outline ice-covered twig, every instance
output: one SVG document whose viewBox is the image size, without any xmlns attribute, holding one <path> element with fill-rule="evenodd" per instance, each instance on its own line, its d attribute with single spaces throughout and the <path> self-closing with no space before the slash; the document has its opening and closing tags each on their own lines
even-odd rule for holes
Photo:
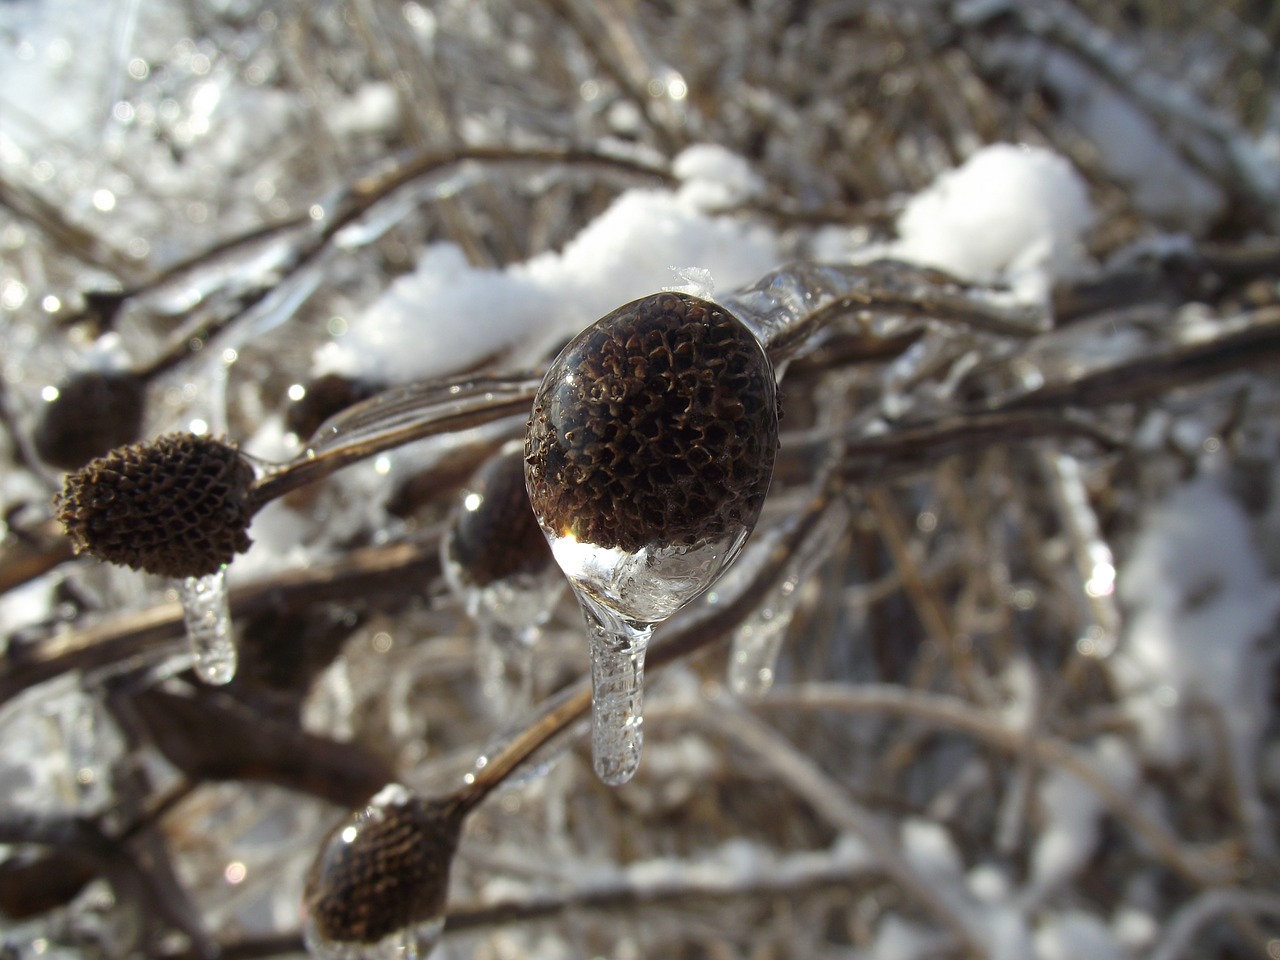
<svg viewBox="0 0 1280 960">
<path fill-rule="evenodd" d="M 1276 363 L 1280 355 L 1280 308 L 1267 307 L 1218 322 L 1181 326 L 1158 322 L 1167 316 L 1166 311 L 1153 311 L 1151 328 L 1117 324 L 1115 317 L 1104 316 L 1048 334 L 1028 345 L 1024 352 L 1012 353 L 979 368 L 977 374 L 1007 386 L 977 408 L 1005 410 L 1090 407 L 1137 401 L 1240 370 Z"/>
<path fill-rule="evenodd" d="M 425 437 L 477 426 L 510 416 L 526 416 L 541 379 L 516 376 L 512 377 L 475 377 L 432 382 L 384 391 L 332 417 L 317 430 L 304 454 L 268 472 L 254 488 L 252 497 L 255 509 L 274 499 L 351 464 Z"/>
<path fill-rule="evenodd" d="M 392 163 L 384 169 L 360 176 L 301 215 L 252 229 L 219 242 L 169 265 L 145 282 L 122 293 L 113 300 L 115 310 L 131 299 L 158 292 L 167 286 L 185 281 L 189 275 L 241 257 L 258 255 L 259 249 L 269 243 L 285 241 L 286 248 L 272 275 L 287 274 L 304 264 L 344 229 L 371 212 L 373 208 L 403 188 L 425 178 L 465 164 L 492 166 L 531 164 L 541 166 L 596 167 L 625 175 L 672 182 L 672 175 L 666 169 L 614 153 L 589 148 L 461 146 L 454 149 L 424 151 L 400 163 Z M 267 295 L 273 284 L 263 287 L 258 296 Z M 73 324 L 81 315 L 68 317 L 64 322 Z M 290 241 L 288 234 L 298 234 Z"/>
<path fill-rule="evenodd" d="M 165 884 L 159 865 L 153 862 L 146 863 L 125 844 L 109 836 L 98 823 L 80 817 L 50 816 L 9 811 L 0 816 L 0 844 L 32 844 L 70 851 L 87 860 L 110 881 L 116 897 L 142 904 L 146 917 L 169 924 L 189 938 L 197 957 L 214 958 L 218 952 L 212 939 L 202 927 L 194 906 L 178 884 Z"/>
<path fill-rule="evenodd" d="M 1022 339 L 1047 330 L 1047 319 L 1039 309 L 999 302 L 988 290 L 968 287 L 948 274 L 893 260 L 881 260 L 862 265 L 796 262 L 772 272 L 747 287 L 716 298 L 749 325 L 766 346 L 775 364 L 794 355 L 825 325 L 848 316 L 862 321 L 865 331 L 882 340 L 918 326 L 921 320 L 948 322 L 996 336 Z"/>
<path fill-rule="evenodd" d="M 229 591 L 232 615 L 240 619 L 279 609 L 303 610 L 313 603 L 365 599 L 380 592 L 399 592 L 405 580 L 424 584 L 440 574 L 438 539 L 429 533 L 417 541 L 351 551 L 334 563 L 287 571 Z M 9 655 L 0 666 L 0 704 L 35 685 L 72 670 L 90 670 L 123 661 L 168 642 L 182 632 L 182 608 L 178 602 L 162 602 L 140 610 L 115 614 L 85 628 L 61 632 L 30 643 L 10 642 Z"/>
<path fill-rule="evenodd" d="M 870 860 L 857 836 L 841 837 L 828 849 L 776 857 L 761 849 L 747 865 L 741 856 L 728 855 L 719 863 L 715 850 L 700 860 L 666 859 L 629 863 L 610 878 L 595 877 L 552 895 L 529 894 L 525 897 L 511 897 L 491 903 L 462 904 L 450 910 L 445 929 L 450 934 L 534 920 L 575 910 L 629 910 L 679 905 L 693 899 L 718 900 L 724 898 L 782 895 L 834 884 L 846 884 L 878 874 L 880 866 Z"/>
<path fill-rule="evenodd" d="M 517 925 L 579 911 L 624 912 L 685 906 L 691 901 L 708 902 L 791 895 L 876 878 L 880 873 L 879 865 L 870 860 L 857 836 L 840 837 L 827 849 L 775 857 L 760 849 L 752 859 L 752 869 L 744 869 L 744 852 L 730 851 L 721 861 L 714 851 L 699 860 L 668 859 L 636 861 L 607 878 L 596 875 L 553 893 L 529 892 L 523 895 L 508 895 L 490 902 L 467 902 L 450 907 L 443 930 L 447 936 Z M 278 937 L 237 941 L 219 945 L 222 960 L 267 956 L 302 950 L 299 936 L 285 934 Z"/>
</svg>

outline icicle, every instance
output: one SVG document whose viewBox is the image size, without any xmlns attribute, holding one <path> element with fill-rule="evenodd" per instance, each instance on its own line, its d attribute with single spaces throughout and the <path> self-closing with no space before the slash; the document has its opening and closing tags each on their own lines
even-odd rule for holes
<svg viewBox="0 0 1280 960">
<path fill-rule="evenodd" d="M 229 607 L 225 584 L 226 565 L 222 565 L 216 572 L 200 577 L 190 577 L 176 581 L 193 658 L 194 671 L 203 682 L 213 685 L 225 685 L 233 679 L 237 668 L 237 654 L 233 639 Z"/>
<path fill-rule="evenodd" d="M 595 773 L 605 784 L 618 785 L 631 780 L 639 765 L 643 741 L 643 679 L 646 648 L 654 629 L 652 624 L 632 624 L 584 594 L 580 594 L 584 616 L 588 627 L 593 694 L 592 756 Z"/>
</svg>

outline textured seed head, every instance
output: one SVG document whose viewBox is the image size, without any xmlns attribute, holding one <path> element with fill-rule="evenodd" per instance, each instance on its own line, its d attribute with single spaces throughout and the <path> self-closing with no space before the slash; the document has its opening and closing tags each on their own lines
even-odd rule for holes
<svg viewBox="0 0 1280 960">
<path fill-rule="evenodd" d="M 188 434 L 172 434 L 117 449 L 67 476 L 63 491 L 55 499 L 57 514 L 77 552 L 87 552 L 103 560 L 168 577 L 178 578 L 210 574 L 251 545 L 247 530 L 252 514 L 248 498 L 255 471 L 233 446 L 219 440 Z"/>
<path fill-rule="evenodd" d="M 421 800 L 394 785 L 373 801 L 332 834 L 309 872 L 304 896 L 305 906 L 316 935 L 328 942 L 374 944 L 404 929 L 443 917 L 451 864 L 460 835 L 464 812 L 455 800 Z"/>
<path fill-rule="evenodd" d="M 524 481 L 523 458 L 518 451 L 497 455 L 488 461 L 467 484 L 468 492 L 447 542 L 448 555 L 471 584 L 482 588 L 515 576 L 536 574 L 547 568 L 554 560 L 530 505 Z"/>
<path fill-rule="evenodd" d="M 59 387 L 57 397 L 43 405 L 33 436 L 36 451 L 44 462 L 63 469 L 74 470 L 116 447 L 136 440 L 141 430 L 145 396 L 145 380 L 130 372 L 88 371 L 77 375 Z"/>
<path fill-rule="evenodd" d="M 580 542 L 632 552 L 653 544 L 686 546 L 720 535 L 735 526 L 753 524 L 769 485 L 778 437 L 775 383 L 768 358 L 751 332 L 723 308 L 690 295 L 667 292 L 634 301 L 609 314 L 574 339 L 553 364 L 536 399 L 526 438 L 526 474 L 531 504 L 543 525 L 556 536 L 572 535 Z"/>
</svg>

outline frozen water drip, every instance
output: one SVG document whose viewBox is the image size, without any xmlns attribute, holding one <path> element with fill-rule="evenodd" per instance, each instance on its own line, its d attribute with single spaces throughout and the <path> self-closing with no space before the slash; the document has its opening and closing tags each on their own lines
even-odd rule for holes
<svg viewBox="0 0 1280 960">
<path fill-rule="evenodd" d="M 225 583 L 225 565 L 213 573 L 197 577 L 189 577 L 176 582 L 193 659 L 193 669 L 201 681 L 212 685 L 224 685 L 234 678 L 237 666 L 237 653 L 233 638 L 230 613 Z"/>
</svg>

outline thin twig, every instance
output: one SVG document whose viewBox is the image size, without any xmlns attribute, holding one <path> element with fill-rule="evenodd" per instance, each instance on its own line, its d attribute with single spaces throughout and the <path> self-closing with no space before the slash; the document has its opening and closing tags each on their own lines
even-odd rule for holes
<svg viewBox="0 0 1280 960">
<path fill-rule="evenodd" d="M 1182 906 L 1166 925 L 1164 936 L 1148 955 L 1148 960 L 1177 960 L 1192 944 L 1197 933 L 1207 924 L 1219 917 L 1230 914 L 1271 916 L 1280 919 L 1280 894 L 1231 888 L 1205 890 Z"/>
<path fill-rule="evenodd" d="M 976 957 L 987 955 L 987 949 L 979 933 L 958 905 L 945 896 L 910 864 L 874 816 L 851 798 L 847 790 L 832 780 L 815 764 L 778 733 L 725 698 L 708 709 L 691 714 L 691 719 L 716 731 L 737 746 L 746 750 L 776 777 L 808 802 L 835 826 L 859 836 L 884 871 L 931 914 Z"/>
<path fill-rule="evenodd" d="M 947 730 L 965 733 L 1016 757 L 1029 753 L 1040 764 L 1060 768 L 1085 784 L 1111 812 L 1150 847 L 1161 862 L 1188 881 L 1200 887 L 1220 883 L 1231 875 L 1229 864 L 1217 864 L 1184 848 L 1180 841 L 1081 758 L 1073 745 L 1047 736 L 1028 737 L 959 698 L 885 685 L 849 685 L 816 683 L 774 689 L 769 696 L 753 703 L 759 710 L 826 710 L 844 713 L 890 713 L 928 722 Z"/>
</svg>

